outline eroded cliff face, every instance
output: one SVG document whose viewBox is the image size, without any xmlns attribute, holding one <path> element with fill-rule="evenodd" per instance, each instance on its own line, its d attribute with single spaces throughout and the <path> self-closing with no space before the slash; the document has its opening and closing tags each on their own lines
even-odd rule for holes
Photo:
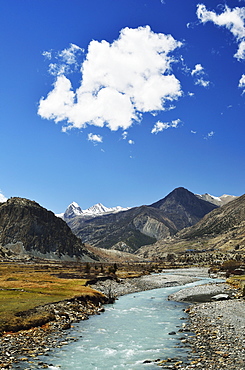
<svg viewBox="0 0 245 370">
<path fill-rule="evenodd" d="M 27 199 L 14 197 L 8 200 L 0 205 L 0 244 L 4 247 L 9 249 L 15 253 L 18 253 L 18 248 L 20 253 L 49 258 L 65 258 L 70 259 L 78 258 L 86 260 L 91 260 L 95 257 L 91 253 L 87 251 L 80 239 L 74 235 L 67 224 L 61 219 L 56 217 L 53 212 L 47 210 L 35 202 Z"/>
<path fill-rule="evenodd" d="M 158 220 L 149 216 L 145 214 L 146 215 L 140 215 L 133 220 L 133 223 L 136 229 L 140 231 L 141 233 L 156 239 L 158 240 L 166 237 L 171 235 L 170 228 Z M 173 224 L 173 228 L 174 230 L 174 226 Z"/>
</svg>

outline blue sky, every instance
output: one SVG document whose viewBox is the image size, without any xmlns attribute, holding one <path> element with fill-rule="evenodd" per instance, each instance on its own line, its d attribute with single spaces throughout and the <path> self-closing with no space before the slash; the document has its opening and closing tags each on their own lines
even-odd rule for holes
<svg viewBox="0 0 245 370">
<path fill-rule="evenodd" d="M 58 0 L 0 0 L 0 76 L 1 80 L 0 99 L 1 174 L 0 179 L 1 199 L 16 196 L 28 198 L 57 213 L 62 212 L 74 200 L 84 209 L 100 202 L 109 207 L 120 205 L 125 207 L 152 203 L 162 198 L 175 188 L 182 186 L 195 193 L 208 193 L 218 196 L 224 194 L 240 195 L 244 194 L 245 174 L 245 150 L 244 146 L 245 128 L 245 0 L 210 1 L 178 0 Z"/>
</svg>

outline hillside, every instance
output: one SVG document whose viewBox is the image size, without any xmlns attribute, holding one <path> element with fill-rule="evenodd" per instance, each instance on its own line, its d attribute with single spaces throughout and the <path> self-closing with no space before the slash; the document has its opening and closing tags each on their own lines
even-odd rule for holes
<svg viewBox="0 0 245 370">
<path fill-rule="evenodd" d="M 167 255 L 165 253 L 192 251 L 207 251 L 211 250 L 226 251 L 245 251 L 245 195 L 242 195 L 225 205 L 212 211 L 208 214 L 196 224 L 191 227 L 179 231 L 173 238 L 163 239 L 148 247 L 146 246 L 138 250 L 137 255 L 146 258 L 160 258 Z"/>
<path fill-rule="evenodd" d="M 83 261 L 88 261 L 96 259 L 95 255 L 87 250 L 81 240 L 74 235 L 66 223 L 62 219 L 58 218 L 50 211 L 48 211 L 37 203 L 27 199 L 14 197 L 0 204 L 0 244 L 2 248 L 2 255 L 6 255 L 6 249 L 20 256 L 25 255 L 47 258 L 70 260 L 79 259 Z"/>
<path fill-rule="evenodd" d="M 128 210 L 89 219 L 78 216 L 66 221 L 76 235 L 84 242 L 100 248 L 115 249 L 132 253 L 142 246 L 152 244 L 161 239 L 172 236 L 185 227 L 190 226 L 196 223 L 206 214 L 218 206 L 197 198 L 194 194 L 183 188 L 177 188 L 164 198 L 159 201 L 148 206 L 143 206 L 132 208 Z"/>
</svg>

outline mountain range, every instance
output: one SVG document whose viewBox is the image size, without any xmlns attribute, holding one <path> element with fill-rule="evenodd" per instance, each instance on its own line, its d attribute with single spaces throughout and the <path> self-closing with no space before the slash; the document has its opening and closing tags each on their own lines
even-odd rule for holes
<svg viewBox="0 0 245 370">
<path fill-rule="evenodd" d="M 65 220 L 68 220 L 77 216 L 80 216 L 86 218 L 91 218 L 107 214 L 120 212 L 129 209 L 129 206 L 128 208 L 124 208 L 120 206 L 109 208 L 100 203 L 96 204 L 93 206 L 87 209 L 83 210 L 81 208 L 76 202 L 72 202 L 67 208 L 65 212 L 60 214 L 55 215 Z"/>
<path fill-rule="evenodd" d="M 124 257 L 123 253 L 128 252 L 133 253 L 141 258 L 158 257 L 167 250 L 185 250 L 191 247 L 195 249 L 210 248 L 214 245 L 224 248 L 243 248 L 244 244 L 245 218 L 244 210 L 245 196 L 238 197 L 223 195 L 220 200 L 207 194 L 201 195 L 196 195 L 181 187 L 174 190 L 164 198 L 154 203 L 126 209 L 118 206 L 110 208 L 98 204 L 86 210 L 82 210 L 77 203 L 73 202 L 64 213 L 58 217 L 35 202 L 24 198 L 11 198 L 0 204 L 0 257 L 5 258 L 11 255 L 18 257 L 31 256 L 52 259 L 88 261 L 102 260 L 104 256 L 107 261 L 113 256 L 114 261 L 120 254 L 120 261 L 129 256 Z M 216 203 L 227 202 L 228 203 L 220 207 Z M 104 247 L 108 252 L 103 251 Z"/>
<path fill-rule="evenodd" d="M 152 244 L 161 239 L 172 236 L 185 227 L 191 226 L 198 222 L 202 217 L 217 207 L 217 205 L 202 199 L 181 186 L 173 191 L 164 198 L 150 205 L 145 205 L 128 209 L 122 212 L 104 213 L 100 215 L 87 218 L 83 214 L 77 215 L 75 212 L 71 213 L 72 208 L 69 205 L 68 210 L 69 217 L 64 218 L 74 233 L 84 242 L 100 248 L 115 249 L 132 253 L 142 246 Z"/>
<path fill-rule="evenodd" d="M 66 209 L 64 213 L 56 214 L 57 217 L 60 217 L 65 220 L 78 216 L 82 216 L 86 218 L 91 218 L 104 215 L 106 214 L 119 212 L 131 209 L 133 207 L 128 207 L 124 208 L 120 206 L 113 207 L 109 208 L 100 203 L 94 205 L 87 209 L 83 210 L 76 202 L 72 202 Z M 209 202 L 218 206 L 221 206 L 225 204 L 238 197 L 231 195 L 227 195 L 225 194 L 219 197 L 215 196 L 206 193 L 201 195 L 195 194 L 198 198 Z"/>
</svg>

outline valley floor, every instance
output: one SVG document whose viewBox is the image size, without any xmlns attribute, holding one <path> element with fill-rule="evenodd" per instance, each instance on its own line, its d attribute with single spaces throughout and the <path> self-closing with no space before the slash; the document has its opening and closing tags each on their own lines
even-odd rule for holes
<svg viewBox="0 0 245 370">
<path fill-rule="evenodd" d="M 236 298 L 226 301 L 198 303 L 192 304 L 188 310 L 189 314 L 188 322 L 183 327 L 183 337 L 180 341 L 180 346 L 187 346 L 191 348 L 189 362 L 182 363 L 173 359 L 169 359 L 158 365 L 166 369 L 189 369 L 216 370 L 226 368 L 230 370 L 240 370 L 245 368 L 244 330 L 245 326 L 245 300 Z M 36 328 L 14 334 L 7 333 L 0 338 L 0 344 L 2 351 L 0 358 L 0 369 L 11 369 L 11 364 L 19 359 L 31 364 L 33 360 L 38 364 L 38 354 L 47 353 L 54 347 L 64 345 L 77 338 L 69 338 L 69 332 L 61 329 L 68 329 L 73 322 L 83 318 L 78 316 L 86 316 L 86 307 L 78 302 L 62 302 L 60 307 L 53 307 L 54 310 L 59 310 L 64 312 L 63 328 L 55 322 L 46 327 Z M 139 278 L 124 279 L 119 283 L 109 280 L 92 286 L 106 294 L 111 293 L 118 296 L 130 293 L 162 287 L 182 285 L 197 280 L 197 276 L 208 277 L 207 269 L 185 269 L 180 270 L 167 270 L 165 275 L 146 275 Z M 219 293 L 228 293 L 232 297 L 237 292 L 224 283 L 218 283 L 184 289 L 170 298 L 179 301 L 186 300 L 191 303 L 204 300 Z M 87 308 L 87 314 L 93 314 L 104 309 L 92 306 Z M 47 367 L 45 363 L 39 363 L 39 369 Z"/>
</svg>

